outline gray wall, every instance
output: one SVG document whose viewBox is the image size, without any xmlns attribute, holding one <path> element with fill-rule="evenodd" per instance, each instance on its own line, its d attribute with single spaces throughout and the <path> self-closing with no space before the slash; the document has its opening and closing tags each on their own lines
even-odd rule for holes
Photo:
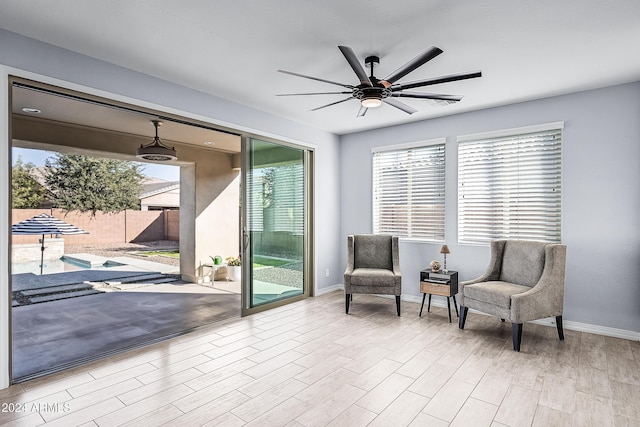
<svg viewBox="0 0 640 427">
<path fill-rule="evenodd" d="M 0 64 L 123 96 L 210 118 L 212 122 L 243 130 L 250 130 L 263 135 L 310 144 L 316 147 L 316 197 L 323 202 L 315 204 L 316 226 L 316 269 L 323 274 L 317 274 L 317 287 L 322 288 L 342 282 L 334 267 L 340 264 L 339 253 L 336 249 L 339 244 L 339 230 L 335 222 L 339 215 L 339 188 L 334 171 L 339 161 L 339 138 L 335 135 L 213 96 L 102 61 L 0 29 Z M 9 164 L 7 160 L 0 165 L 2 173 L 8 173 Z M 325 269 L 331 269 L 330 277 L 325 277 Z"/>
<path fill-rule="evenodd" d="M 452 251 L 447 260 L 449 269 L 458 270 L 462 280 L 472 279 L 484 271 L 489 257 L 489 248 L 482 246 L 462 246 L 457 244 L 457 136 L 495 130 L 560 121 L 565 123 L 563 143 L 563 242 L 568 246 L 565 294 L 565 320 L 640 332 L 640 82 L 429 120 L 343 136 L 341 140 L 341 260 L 344 269 L 346 256 L 346 235 L 356 233 L 368 233 L 372 231 L 371 147 L 376 147 L 443 137 L 447 138 L 446 165 L 446 242 Z M 403 295 L 419 296 L 418 273 L 432 259 L 442 259 L 438 244 L 403 241 L 401 245 L 401 266 L 403 277 Z M 400 114 L 390 110 L 388 114 Z"/>
</svg>

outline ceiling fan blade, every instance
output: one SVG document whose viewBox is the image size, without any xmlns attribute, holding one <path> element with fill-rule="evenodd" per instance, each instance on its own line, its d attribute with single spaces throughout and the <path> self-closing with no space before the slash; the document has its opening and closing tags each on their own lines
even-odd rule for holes
<svg viewBox="0 0 640 427">
<path fill-rule="evenodd" d="M 393 73 L 386 78 L 380 82 L 386 87 L 388 87 L 396 81 L 423 65 L 443 52 L 442 50 L 434 46 L 432 47 L 416 57 L 401 67 Z"/>
<path fill-rule="evenodd" d="M 346 94 L 350 94 L 353 92 L 346 91 L 343 91 L 339 92 L 323 92 L 303 93 L 296 93 L 280 94 L 275 95 L 277 96 L 296 96 L 317 95 L 327 95 Z"/>
<path fill-rule="evenodd" d="M 367 107 L 364 107 L 361 105 L 358 112 L 357 117 L 363 117 L 367 113 L 368 109 Z"/>
<path fill-rule="evenodd" d="M 392 93 L 392 97 L 399 97 L 421 99 L 429 99 L 451 101 L 458 102 L 463 98 L 462 96 L 441 94 L 425 93 L 402 92 Z"/>
<path fill-rule="evenodd" d="M 417 110 L 410 106 L 398 100 L 391 98 L 384 98 L 383 101 L 384 102 L 409 114 L 413 114 L 413 113 L 417 112 Z"/>
<path fill-rule="evenodd" d="M 397 85 L 392 86 L 391 89 L 393 91 L 415 88 L 449 82 L 481 77 L 483 75 L 479 70 L 474 72 L 444 76 L 428 79 Z"/>
<path fill-rule="evenodd" d="M 346 46 L 338 46 L 340 50 L 355 73 L 360 81 L 362 85 L 373 86 L 366 72 L 360 63 L 355 54 L 351 48 Z"/>
<path fill-rule="evenodd" d="M 282 70 L 276 70 L 279 72 L 286 74 L 318 81 L 322 82 L 336 85 L 351 89 L 354 89 L 354 86 L 350 85 L 319 78 L 305 75 L 293 72 Z"/>
<path fill-rule="evenodd" d="M 315 108 L 309 111 L 315 111 L 331 106 L 347 101 L 353 99 L 353 97 L 351 96 L 342 100 L 338 101 Z"/>
</svg>

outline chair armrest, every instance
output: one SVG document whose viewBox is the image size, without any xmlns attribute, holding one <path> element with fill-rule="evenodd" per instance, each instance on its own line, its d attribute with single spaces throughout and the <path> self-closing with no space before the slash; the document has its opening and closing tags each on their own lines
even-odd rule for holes
<svg viewBox="0 0 640 427">
<path fill-rule="evenodd" d="M 345 288 L 345 292 L 349 291 L 350 283 L 350 279 L 352 274 L 354 270 L 354 235 L 348 235 L 348 254 L 347 265 L 344 274 L 344 282 L 343 284 Z"/>
<path fill-rule="evenodd" d="M 396 236 L 392 236 L 392 269 L 394 272 L 394 274 L 400 274 L 399 248 L 399 238 Z"/>
<path fill-rule="evenodd" d="M 459 283 L 459 292 L 461 304 L 463 305 L 464 291 L 464 286 L 482 282 L 499 280 L 502 264 L 502 258 L 506 241 L 506 240 L 491 241 L 491 254 L 489 264 L 486 271 L 482 275 L 475 279 L 464 281 Z"/>
<path fill-rule="evenodd" d="M 392 236 L 392 267 L 393 273 L 395 277 L 395 282 L 397 287 L 401 287 L 401 276 L 399 256 L 399 238 L 396 236 Z"/>
<path fill-rule="evenodd" d="M 349 235 L 348 238 L 348 248 L 347 254 L 348 254 L 346 270 L 345 269 L 345 274 L 350 274 L 353 272 L 354 268 L 354 235 Z"/>
<path fill-rule="evenodd" d="M 550 245 L 545 248 L 545 266 L 541 277 L 537 284 L 528 291 L 511 296 L 511 320 L 516 323 L 548 317 L 563 315 L 564 284 L 566 257 L 566 245 Z"/>
</svg>

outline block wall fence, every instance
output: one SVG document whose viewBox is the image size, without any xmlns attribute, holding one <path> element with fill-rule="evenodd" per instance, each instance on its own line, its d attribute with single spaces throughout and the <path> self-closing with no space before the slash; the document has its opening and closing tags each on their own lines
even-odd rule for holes
<svg viewBox="0 0 640 427">
<path fill-rule="evenodd" d="M 144 242 L 160 240 L 179 241 L 179 211 L 142 211 L 128 210 L 117 213 L 96 212 L 95 217 L 89 212 L 68 212 L 58 209 L 12 209 L 11 225 L 43 213 L 50 214 L 56 218 L 89 232 L 89 234 L 71 235 L 64 235 L 65 245 L 94 245 Z M 37 243 L 41 237 L 40 235 L 12 235 L 12 244 Z"/>
</svg>

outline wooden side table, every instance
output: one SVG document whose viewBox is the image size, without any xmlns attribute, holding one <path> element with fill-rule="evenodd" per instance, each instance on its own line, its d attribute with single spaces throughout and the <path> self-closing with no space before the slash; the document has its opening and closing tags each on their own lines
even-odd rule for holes
<svg viewBox="0 0 640 427">
<path fill-rule="evenodd" d="M 456 311 L 456 316 L 459 316 L 455 295 L 458 291 L 458 272 L 454 271 L 442 272 L 443 271 L 434 272 L 430 269 L 420 271 L 420 290 L 423 295 L 420 313 L 420 317 L 421 317 L 426 296 L 429 295 L 428 308 L 428 312 L 430 311 L 431 297 L 433 295 L 445 296 L 447 299 L 449 319 L 450 324 L 452 320 L 451 316 L 450 297 L 453 297 L 454 306 Z"/>
</svg>

